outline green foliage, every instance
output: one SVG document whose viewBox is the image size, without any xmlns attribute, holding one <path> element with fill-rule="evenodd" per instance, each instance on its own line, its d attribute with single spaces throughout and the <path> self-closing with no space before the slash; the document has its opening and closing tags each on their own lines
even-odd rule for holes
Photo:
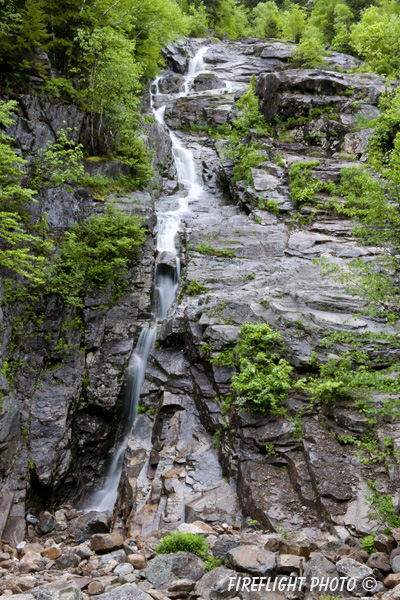
<svg viewBox="0 0 400 600">
<path fill-rule="evenodd" d="M 368 67 L 379 74 L 388 75 L 393 75 L 398 72 L 400 65 L 400 17 L 398 10 L 397 3 L 390 0 L 386 2 L 382 2 L 380 6 L 371 6 L 363 13 L 360 22 L 352 26 L 351 31 L 350 45 L 355 52 L 363 59 L 367 61 Z"/>
<path fill-rule="evenodd" d="M 340 358 L 331 358 L 327 363 L 320 366 L 319 371 L 319 378 L 311 378 L 308 385 L 312 399 L 321 402 L 330 402 L 343 399 L 352 399 L 356 400 L 362 411 L 367 413 L 371 410 L 368 405 L 368 390 L 377 390 L 394 398 L 400 392 L 400 380 L 399 376 L 393 377 L 392 373 L 398 365 L 393 365 L 385 371 L 374 371 L 367 355 L 362 351 L 348 351 L 343 352 Z M 382 414 L 393 412 L 393 417 L 399 413 L 399 405 L 397 409 L 389 399 L 383 402 Z M 367 415 L 372 419 L 371 424 L 376 423 L 376 417 L 372 414 Z"/>
<path fill-rule="evenodd" d="M 39 149 L 37 155 L 33 171 L 34 173 L 32 182 L 37 190 L 44 186 L 63 186 L 64 184 L 79 183 L 84 175 L 84 168 L 82 163 L 83 155 L 82 144 L 76 144 L 71 138 L 72 128 L 66 128 L 57 132 L 56 140 L 47 142 L 45 149 Z"/>
<path fill-rule="evenodd" d="M 221 249 L 214 248 L 211 244 L 201 243 L 195 249 L 195 251 L 205 255 L 212 255 L 216 256 L 221 257 L 231 258 L 237 255 L 232 251 L 227 248 Z"/>
<path fill-rule="evenodd" d="M 258 324 L 246 323 L 241 327 L 239 340 L 233 349 L 218 354 L 209 360 L 218 366 L 227 365 L 234 365 L 238 371 L 232 377 L 231 387 L 236 393 L 236 404 L 242 408 L 247 408 L 256 413 L 265 413 L 270 410 L 278 415 L 285 412 L 282 405 L 289 390 L 295 387 L 302 388 L 303 382 L 294 383 L 291 378 L 292 368 L 286 360 L 282 358 L 283 346 L 280 333 L 272 330 L 268 324 Z"/>
<path fill-rule="evenodd" d="M 34 200 L 34 190 L 22 186 L 24 160 L 11 148 L 11 139 L 0 129 L 0 265 L 1 265 L 33 282 L 40 283 L 43 279 L 42 271 L 45 261 L 45 254 L 50 249 L 50 245 L 45 238 L 46 229 L 45 218 L 39 222 L 37 226 L 28 231 L 28 224 L 21 214 L 21 207 L 25 202 Z M 9 114 L 16 108 L 16 102 L 0 102 L 0 125 L 5 127 L 13 121 Z"/>
<path fill-rule="evenodd" d="M 259 2 L 252 12 L 253 24 L 253 29 L 254 35 L 261 37 L 270 38 L 270 37 L 275 38 L 280 36 L 282 32 L 282 18 L 279 10 L 275 2 L 272 1 L 268 1 L 263 3 Z"/>
<path fill-rule="evenodd" d="M 137 257 L 139 249 L 143 244 L 145 239 L 145 233 L 141 226 L 141 218 L 134 216 L 125 216 L 118 212 L 114 207 L 110 206 L 104 215 L 96 215 L 79 224 L 74 225 L 67 233 L 54 262 L 48 269 L 47 276 L 46 291 L 60 294 L 66 303 L 81 307 L 87 286 L 91 285 L 101 288 L 111 284 L 121 286 L 127 270 L 128 263 Z"/>
<path fill-rule="evenodd" d="M 315 199 L 315 194 L 323 189 L 324 185 L 323 183 L 312 176 L 312 171 L 319 165 L 319 161 L 300 161 L 291 165 L 289 173 L 289 184 L 290 194 L 295 206 L 299 208 L 305 204 L 313 203 Z"/>
<path fill-rule="evenodd" d="M 220 429 L 216 431 L 215 432 L 213 436 L 213 444 L 215 449 L 219 449 L 220 448 L 222 435 L 222 430 Z"/>
<path fill-rule="evenodd" d="M 376 551 L 374 544 L 374 540 L 377 534 L 376 533 L 372 533 L 372 534 L 365 536 L 361 541 L 361 548 L 369 554 L 371 555 L 375 553 Z"/>
<path fill-rule="evenodd" d="M 178 531 L 176 531 L 164 537 L 158 545 L 155 550 L 157 554 L 167 554 L 176 553 L 181 551 L 186 552 L 190 552 L 196 555 L 203 560 L 207 560 L 209 557 L 209 549 L 207 543 L 202 535 L 190 534 L 191 533 L 185 534 Z"/>
<path fill-rule="evenodd" d="M 196 280 L 192 280 L 187 286 L 185 286 L 184 292 L 190 296 L 196 296 L 202 293 L 206 293 L 208 291 L 206 286 L 202 284 Z"/>
<path fill-rule="evenodd" d="M 318 37 L 313 35 L 314 32 L 306 31 L 297 49 L 291 59 L 294 68 L 326 68 L 327 64 L 323 57 L 325 53 L 324 50 L 324 44 Z"/>
<path fill-rule="evenodd" d="M 259 109 L 258 99 L 255 94 L 256 80 L 255 76 L 253 75 L 250 82 L 249 90 L 237 101 L 236 106 L 239 111 L 239 115 L 233 122 L 233 126 L 231 132 L 228 136 L 228 143 L 225 150 L 227 156 L 234 160 L 234 181 L 239 181 L 244 180 L 248 183 L 252 182 L 251 168 L 256 168 L 260 166 L 265 159 L 258 149 L 256 143 L 250 141 L 247 137 L 250 131 L 253 130 L 258 134 L 268 135 L 270 130 L 266 123 L 264 118 Z"/>
<path fill-rule="evenodd" d="M 370 490 L 370 495 L 366 497 L 370 504 L 370 512 L 369 514 L 372 519 L 377 521 L 379 525 L 391 529 L 400 527 L 400 515 L 397 514 L 391 496 L 388 495 L 379 491 L 379 482 L 367 481 L 368 486 Z"/>
<path fill-rule="evenodd" d="M 354 234 L 366 245 L 382 248 L 382 252 L 372 262 L 366 262 L 361 259 L 353 259 L 344 268 L 326 261 L 321 261 L 324 273 L 345 284 L 349 293 L 362 296 L 367 300 L 363 312 L 386 318 L 392 322 L 398 318 L 400 307 L 397 282 L 393 277 L 400 269 L 399 255 L 400 241 L 399 233 L 400 221 L 400 214 L 398 210 L 400 183 L 400 134 L 396 134 L 393 150 L 382 156 L 376 155 L 373 159 L 374 176 L 367 177 L 364 173 L 361 178 L 362 195 L 356 203 L 351 203 L 344 208 L 345 214 L 355 220 Z"/>
<path fill-rule="evenodd" d="M 215 568 L 222 566 L 224 562 L 222 558 L 215 557 L 212 555 L 208 555 L 208 556 L 204 561 L 205 571 L 208 572 L 214 569 Z"/>
</svg>

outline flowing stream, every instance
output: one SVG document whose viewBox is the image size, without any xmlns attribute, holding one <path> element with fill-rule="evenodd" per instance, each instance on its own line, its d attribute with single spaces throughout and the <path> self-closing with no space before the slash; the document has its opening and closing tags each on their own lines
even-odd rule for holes
<svg viewBox="0 0 400 600">
<path fill-rule="evenodd" d="M 170 137 L 180 190 L 174 195 L 169 197 L 171 209 L 165 212 L 157 212 L 157 253 L 158 259 L 155 270 L 154 279 L 153 321 L 141 331 L 136 347 L 128 366 L 128 373 L 125 391 L 125 412 L 121 421 L 117 437 L 120 441 L 107 469 L 107 474 L 102 488 L 95 491 L 85 508 L 86 511 L 93 510 L 100 511 L 113 510 L 117 497 L 124 456 L 130 433 L 136 414 L 141 390 L 147 367 L 148 357 L 155 343 L 157 334 L 157 322 L 164 320 L 169 308 L 174 300 L 180 274 L 180 263 L 175 242 L 176 236 L 181 226 L 181 216 L 189 210 L 190 202 L 194 200 L 203 189 L 198 182 L 193 154 L 172 131 L 167 128 Z M 189 62 L 188 72 L 183 85 L 184 92 L 180 96 L 188 95 L 191 82 L 197 74 L 204 71 L 204 57 L 209 47 L 203 46 Z M 165 105 L 157 109 L 154 108 L 154 101 L 159 93 L 157 77 L 153 85 L 156 91 L 151 93 L 151 104 L 156 121 L 161 125 L 165 125 L 164 117 Z"/>
</svg>

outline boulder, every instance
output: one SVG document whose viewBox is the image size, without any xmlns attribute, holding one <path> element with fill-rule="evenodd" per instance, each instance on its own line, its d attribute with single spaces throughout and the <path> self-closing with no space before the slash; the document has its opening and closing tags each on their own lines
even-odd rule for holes
<svg viewBox="0 0 400 600">
<path fill-rule="evenodd" d="M 213 556 L 226 560 L 227 558 L 227 553 L 231 550 L 239 546 L 239 542 L 236 541 L 229 536 L 224 536 L 224 538 L 217 541 L 214 546 L 212 550 Z"/>
<path fill-rule="evenodd" d="M 134 569 L 140 570 L 145 568 L 147 564 L 146 558 L 141 554 L 137 554 L 133 553 L 134 554 L 129 554 L 126 559 L 127 563 L 128 563 L 133 566 Z"/>
<path fill-rule="evenodd" d="M 122 548 L 124 541 L 123 535 L 116 533 L 108 533 L 106 534 L 96 534 L 91 536 L 90 541 L 91 549 L 98 554 L 102 554 L 111 552 Z"/>
<path fill-rule="evenodd" d="M 394 557 L 391 562 L 392 569 L 394 573 L 400 573 L 400 555 L 398 555 Z"/>
<path fill-rule="evenodd" d="M 392 573 L 387 576 L 383 581 L 384 584 L 387 588 L 392 589 L 396 587 L 396 586 L 400 584 L 400 573 Z"/>
<path fill-rule="evenodd" d="M 69 524 L 69 530 L 74 534 L 76 542 L 81 542 L 89 538 L 91 535 L 99 533 L 108 533 L 110 529 L 109 522 L 109 517 L 106 513 L 94 511 L 90 511 L 90 512 L 83 514 L 72 520 Z"/>
<path fill-rule="evenodd" d="M 99 568 L 101 568 L 107 565 L 110 561 L 114 561 L 118 564 L 126 562 L 126 555 L 125 551 L 123 549 L 101 555 L 99 558 Z"/>
<path fill-rule="evenodd" d="M 373 570 L 364 564 L 362 564 L 351 558 L 344 558 L 336 563 L 336 568 L 339 574 L 348 578 L 356 581 L 356 585 L 354 590 L 351 592 L 356 596 L 365 596 L 365 589 L 362 584 L 363 580 L 367 577 L 373 577 Z"/>
<path fill-rule="evenodd" d="M 44 548 L 41 552 L 42 556 L 51 560 L 55 560 L 59 558 L 62 554 L 61 550 L 58 547 L 54 546 L 49 546 L 51 547 Z"/>
<path fill-rule="evenodd" d="M 278 555 L 277 560 L 278 573 L 290 573 L 294 572 L 299 573 L 304 566 L 305 560 L 304 558 L 296 555 L 286 554 Z"/>
<path fill-rule="evenodd" d="M 62 570 L 67 570 L 78 566 L 82 559 L 76 554 L 71 552 L 66 554 L 61 555 L 55 562 L 56 568 Z"/>
<path fill-rule="evenodd" d="M 384 534 L 380 534 L 374 538 L 374 542 L 373 542 L 377 552 L 381 552 L 389 555 L 391 551 L 395 548 L 396 544 L 394 538 L 390 536 Z"/>
<path fill-rule="evenodd" d="M 119 586 L 111 590 L 96 596 L 96 600 L 152 600 L 148 594 L 144 592 L 135 584 L 130 583 Z"/>
<path fill-rule="evenodd" d="M 212 89 L 218 89 L 225 88 L 226 86 L 225 82 L 213 73 L 201 73 L 196 76 L 192 83 L 192 90 L 197 92 L 204 91 Z"/>
<path fill-rule="evenodd" d="M 193 581 L 199 580 L 205 574 L 204 564 L 202 560 L 194 554 L 187 552 L 179 552 L 175 554 L 159 555 L 151 560 L 146 568 L 143 572 L 143 576 L 157 589 L 163 589 L 168 588 L 172 581 L 179 579 L 189 579 Z"/>
<path fill-rule="evenodd" d="M 89 585 L 87 590 L 89 595 L 96 595 L 100 594 L 105 591 L 105 584 L 101 581 L 92 581 Z"/>
<path fill-rule="evenodd" d="M 233 571 L 225 567 L 217 567 L 204 575 L 195 585 L 194 594 L 195 596 L 206 599 L 213 598 L 213 599 L 232 598 L 237 595 L 237 591 L 233 590 L 229 592 L 229 582 L 231 578 L 236 578 L 237 574 Z"/>
<path fill-rule="evenodd" d="M 257 546 L 249 545 L 244 546 L 239 546 L 228 551 L 226 556 L 229 562 L 234 569 L 240 572 L 243 572 L 261 576 L 272 576 L 275 574 L 277 566 L 276 561 L 276 554 L 269 551 L 263 550 Z"/>
</svg>

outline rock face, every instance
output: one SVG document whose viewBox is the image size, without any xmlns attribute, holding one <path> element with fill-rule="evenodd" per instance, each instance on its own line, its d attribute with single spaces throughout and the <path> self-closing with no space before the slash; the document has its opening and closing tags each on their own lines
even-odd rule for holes
<svg viewBox="0 0 400 600">
<path fill-rule="evenodd" d="M 180 239 L 185 284 L 198 281 L 206 290 L 192 297 L 185 294 L 183 286 L 159 331 L 157 348 L 152 351 L 141 399 L 142 407 L 156 411 L 154 416 L 139 414 L 129 440 L 116 512 L 131 536 L 147 536 L 175 529 L 182 523 L 201 519 L 214 526 L 224 522 L 231 527 L 244 525 L 237 506 L 237 498 L 243 513 L 271 532 L 282 526 L 287 532 L 318 527 L 324 522 L 343 529 L 347 534 L 365 535 L 376 526 L 368 517 L 367 480 L 374 477 L 370 466 L 356 461 L 356 447 L 340 445 L 338 436 L 362 436 L 366 426 L 365 416 L 349 401 L 312 407 L 304 394 L 295 394 L 288 399 L 289 418 L 256 417 L 231 407 L 222 415 L 221 400 L 230 392 L 231 368 L 211 365 L 207 347 L 213 354 L 231 348 L 244 321 L 267 322 L 282 334 L 288 359 L 299 371 L 306 371 L 315 348 L 320 361 L 326 361 L 330 352 L 318 346 L 326 332 L 393 331 L 389 326 L 357 315 L 363 300 L 347 294 L 341 284 L 322 277 L 314 259 L 329 256 L 339 265 L 356 256 L 371 260 L 376 250 L 360 246 L 352 236 L 352 223 L 338 218 L 326 210 L 327 194 L 316 194 L 315 205 L 299 210 L 306 223 L 293 226 L 295 208 L 288 187 L 288 169 L 294 162 L 314 160 L 313 177 L 322 182 L 339 182 L 341 169 L 354 165 L 355 155 L 345 155 L 350 145 L 360 161 L 366 160 L 368 131 L 352 132 L 357 113 L 377 117 L 377 101 L 384 88 L 384 79 L 367 73 L 349 74 L 326 70 L 292 70 L 289 61 L 294 48 L 284 42 L 252 40 L 209 44 L 204 60 L 209 77 L 197 76 L 202 81 L 225 80 L 226 89 L 186 95 L 162 94 L 155 99 L 156 107 L 166 103 L 165 120 L 170 128 L 214 127 L 237 116 L 235 104 L 252 73 L 259 73 L 256 91 L 267 121 L 277 113 L 287 131 L 283 139 L 255 137 L 265 158 L 259 169 L 252 169 L 252 182 L 233 181 L 233 162 L 224 155 L 224 143 L 201 131 L 176 132 L 181 143 L 193 153 L 203 190 L 191 200 Z M 380 477 L 384 490 L 393 494 L 398 476 L 395 468 Z M 293 420 L 300 410 L 304 415 L 301 438 L 294 436 Z M 379 361 L 394 360 L 396 350 L 381 348 Z M 278 205 L 278 215 L 261 208 L 270 199 Z M 355 65 L 349 57 L 332 55 L 327 58 L 349 65 Z M 195 250 L 203 244 L 214 248 L 207 255 Z M 289 559 L 285 569 L 299 570 L 300 564 Z M 198 45 L 187 42 L 188 52 L 193 56 Z M 265 447 L 273 445 L 274 453 L 265 455 Z M 227 202 L 221 187 L 230 195 Z"/>
</svg>

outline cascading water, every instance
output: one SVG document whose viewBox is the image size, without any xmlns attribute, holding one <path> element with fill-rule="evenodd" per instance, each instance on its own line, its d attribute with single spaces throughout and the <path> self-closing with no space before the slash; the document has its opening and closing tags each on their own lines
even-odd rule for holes
<svg viewBox="0 0 400 600">
<path fill-rule="evenodd" d="M 112 510 L 118 495 L 118 488 L 124 456 L 130 433 L 136 414 L 142 386 L 146 371 L 148 357 L 156 341 L 157 330 L 156 323 L 164 319 L 174 299 L 180 274 L 180 263 L 175 242 L 176 237 L 181 225 L 181 217 L 189 208 L 190 201 L 195 199 L 202 189 L 197 180 L 195 164 L 192 152 L 184 146 L 179 137 L 167 128 L 170 137 L 180 191 L 170 198 L 171 210 L 157 213 L 157 263 L 154 276 L 154 292 L 153 309 L 154 321 L 147 327 L 142 329 L 134 352 L 128 366 L 128 374 L 125 391 L 126 399 L 125 403 L 126 409 L 116 437 L 120 442 L 110 462 L 103 487 L 95 492 L 84 510 L 95 510 L 99 511 Z M 185 96 L 188 92 L 188 87 L 196 75 L 204 70 L 204 57 L 208 47 L 202 47 L 190 61 L 188 71 L 184 85 Z M 153 105 L 154 97 L 159 94 L 158 78 L 154 81 L 155 93 L 151 95 L 151 104 L 156 121 L 165 126 L 164 116 L 165 106 L 155 109 Z"/>
</svg>

